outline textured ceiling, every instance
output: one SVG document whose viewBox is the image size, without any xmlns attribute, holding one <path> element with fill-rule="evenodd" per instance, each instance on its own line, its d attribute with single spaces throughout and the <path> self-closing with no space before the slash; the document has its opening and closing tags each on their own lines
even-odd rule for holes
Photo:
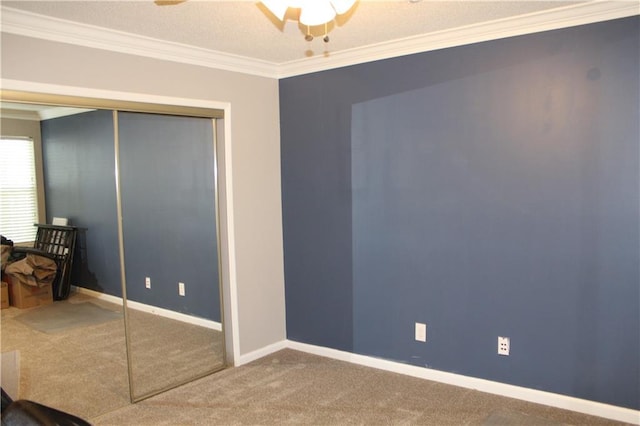
<svg viewBox="0 0 640 426">
<path fill-rule="evenodd" d="M 329 30 L 330 42 L 325 44 L 319 36 L 310 42 L 304 40 L 304 29 L 298 26 L 297 22 L 289 21 L 284 25 L 271 16 L 261 4 L 255 1 L 213 1 L 189 0 L 180 4 L 160 6 L 153 1 L 2 1 L 2 5 L 52 17 L 206 49 L 279 64 L 314 56 L 330 54 L 455 28 L 557 8 L 584 2 L 546 1 L 436 1 L 432 0 L 360 1 Z"/>
</svg>

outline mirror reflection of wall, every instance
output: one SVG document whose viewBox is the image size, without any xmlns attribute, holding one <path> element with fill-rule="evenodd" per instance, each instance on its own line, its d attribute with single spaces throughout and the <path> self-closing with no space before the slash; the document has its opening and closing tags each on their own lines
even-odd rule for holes
<svg viewBox="0 0 640 426">
<path fill-rule="evenodd" d="M 48 224 L 55 217 L 69 218 L 69 224 L 80 228 L 78 249 L 74 260 L 73 283 L 81 287 L 122 298 L 119 268 L 116 200 L 114 140 L 114 130 L 111 110 L 95 110 L 48 120 L 41 121 L 43 146 L 44 184 Z"/>
<path fill-rule="evenodd" d="M 14 398 L 30 399 L 88 419 L 130 404 L 122 305 L 109 300 L 121 298 L 121 291 L 118 261 L 118 237 L 116 224 L 113 133 L 107 126 L 99 132 L 89 132 L 82 127 L 69 128 L 66 134 L 51 135 L 49 129 L 57 123 L 67 122 L 73 117 L 111 116 L 110 112 L 26 104 L 2 104 L 2 135 L 33 138 L 35 151 L 38 200 L 38 223 L 52 223 L 53 216 L 66 218 L 80 230 L 71 281 L 72 285 L 82 285 L 106 299 L 83 293 L 73 292 L 68 299 L 38 307 L 23 309 L 12 307 L 2 310 L 2 352 L 15 354 L 17 362 L 9 373 L 17 378 L 18 386 Z M 92 191 L 81 191 L 84 185 Z"/>
<path fill-rule="evenodd" d="M 213 119 L 120 112 L 118 118 L 119 164 L 121 191 L 128 315 L 128 328 L 131 341 L 130 356 L 134 398 L 139 398 L 162 389 L 175 382 L 187 381 L 224 364 L 221 319 L 216 218 L 216 178 Z M 134 309 L 141 304 L 169 310 L 172 314 L 151 324 Z"/>
<path fill-rule="evenodd" d="M 123 402 L 122 392 L 132 400 L 137 400 L 220 369 L 225 366 L 220 303 L 218 249 L 215 188 L 214 123 L 212 119 L 132 113 L 118 113 L 117 123 L 122 125 L 119 144 L 123 217 L 122 223 L 126 270 L 129 353 L 125 354 L 122 321 L 109 323 L 120 332 L 119 337 L 106 337 L 105 331 L 84 333 L 91 341 L 83 350 L 85 359 L 99 360 L 87 367 L 87 371 L 107 371 L 106 365 L 117 364 L 121 371 L 106 380 L 114 397 L 102 400 L 113 405 L 105 410 L 118 408 Z M 119 252 L 117 204 L 117 188 L 113 173 L 116 168 L 114 140 L 117 133 L 113 112 L 109 110 L 91 110 L 76 114 L 43 121 L 41 126 L 42 136 L 43 189 L 46 196 L 46 220 L 56 217 L 67 217 L 80 231 L 72 282 L 78 289 L 68 300 L 54 303 L 121 303 L 122 291 Z M 82 412 L 59 401 L 44 400 L 52 405 L 80 415 L 94 416 L 96 412 Z M 95 403 L 95 398 L 85 391 L 73 392 L 69 384 L 65 387 L 72 392 L 74 404 L 84 395 Z M 142 129 L 150 123 L 164 128 L 160 132 Z M 3 352 L 11 337 L 4 331 L 2 336 Z M 185 296 L 178 295 L 178 282 L 185 282 Z M 130 394 L 126 390 L 126 366 L 132 374 L 129 378 Z M 192 139 L 181 136 L 184 132 L 196 134 Z M 147 276 L 151 281 L 151 289 L 145 285 Z M 189 364 L 188 358 L 199 360 Z M 31 389 L 41 386 L 33 382 Z M 159 142 L 166 135 L 164 146 Z"/>
</svg>

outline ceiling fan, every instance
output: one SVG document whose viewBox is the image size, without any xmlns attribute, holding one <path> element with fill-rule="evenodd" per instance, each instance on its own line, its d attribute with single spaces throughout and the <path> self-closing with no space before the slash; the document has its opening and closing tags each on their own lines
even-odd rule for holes
<svg viewBox="0 0 640 426">
<path fill-rule="evenodd" d="M 260 2 L 266 9 L 271 14 L 280 21 L 283 22 L 291 16 L 286 13 L 290 9 L 295 9 L 298 11 L 296 20 L 306 28 L 305 40 L 310 41 L 314 38 L 311 27 L 317 27 L 322 26 L 324 29 L 324 33 L 323 41 L 328 42 L 329 23 L 334 22 L 337 16 L 346 14 L 353 9 L 353 7 L 358 0 L 260 0 Z M 184 3 L 189 0 L 154 0 L 154 3 L 159 6 L 172 6 Z M 418 0 L 409 0 L 412 1 L 420 1 Z"/>
</svg>

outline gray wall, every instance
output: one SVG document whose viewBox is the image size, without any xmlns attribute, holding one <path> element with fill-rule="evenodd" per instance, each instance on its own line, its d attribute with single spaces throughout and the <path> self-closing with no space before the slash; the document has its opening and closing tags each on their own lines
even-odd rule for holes
<svg viewBox="0 0 640 426">
<path fill-rule="evenodd" d="M 639 188 L 639 17 L 619 20 L 426 53 L 281 80 L 280 86 L 287 332 L 290 339 L 431 368 L 638 409 L 640 399 Z M 428 342 L 420 343 L 413 340 L 414 322 L 427 322 Z M 497 354 L 497 336 L 511 337 L 511 356 L 502 357 Z"/>
<path fill-rule="evenodd" d="M 138 94 L 200 100 L 228 102 L 231 114 L 226 120 L 230 125 L 226 148 L 230 161 L 225 167 L 229 178 L 225 202 L 228 213 L 228 241 L 231 291 L 226 292 L 234 306 L 224 313 L 236 318 L 226 335 L 235 337 L 235 345 L 228 345 L 236 355 L 244 355 L 285 339 L 285 322 L 280 181 L 279 117 L 278 80 L 141 57 L 3 33 L 0 40 L 1 72 L 4 88 L 50 93 L 64 91 L 79 95 L 98 97 L 108 95 L 110 91 L 129 94 L 134 101 Z"/>
</svg>

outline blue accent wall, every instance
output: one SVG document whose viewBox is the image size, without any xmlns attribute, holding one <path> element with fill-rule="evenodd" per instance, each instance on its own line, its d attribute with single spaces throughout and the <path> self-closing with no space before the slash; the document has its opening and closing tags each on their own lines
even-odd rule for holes
<svg viewBox="0 0 640 426">
<path fill-rule="evenodd" d="M 639 19 L 635 17 L 413 55 L 285 79 L 280 81 L 283 211 L 288 339 L 636 409 L 640 408 L 640 280 Z M 511 356 L 497 356 L 497 336 L 511 337 Z M 427 322 L 427 343 L 414 341 L 414 322 Z"/>
<path fill-rule="evenodd" d="M 108 111 L 95 111 L 40 122 L 43 146 L 43 161 L 47 220 L 49 224 L 54 216 L 68 218 L 70 225 L 80 227 L 71 283 L 104 293 L 121 297 L 121 286 L 118 247 L 116 195 L 114 172 L 115 168 L 114 138 L 112 113 Z"/>
</svg>

